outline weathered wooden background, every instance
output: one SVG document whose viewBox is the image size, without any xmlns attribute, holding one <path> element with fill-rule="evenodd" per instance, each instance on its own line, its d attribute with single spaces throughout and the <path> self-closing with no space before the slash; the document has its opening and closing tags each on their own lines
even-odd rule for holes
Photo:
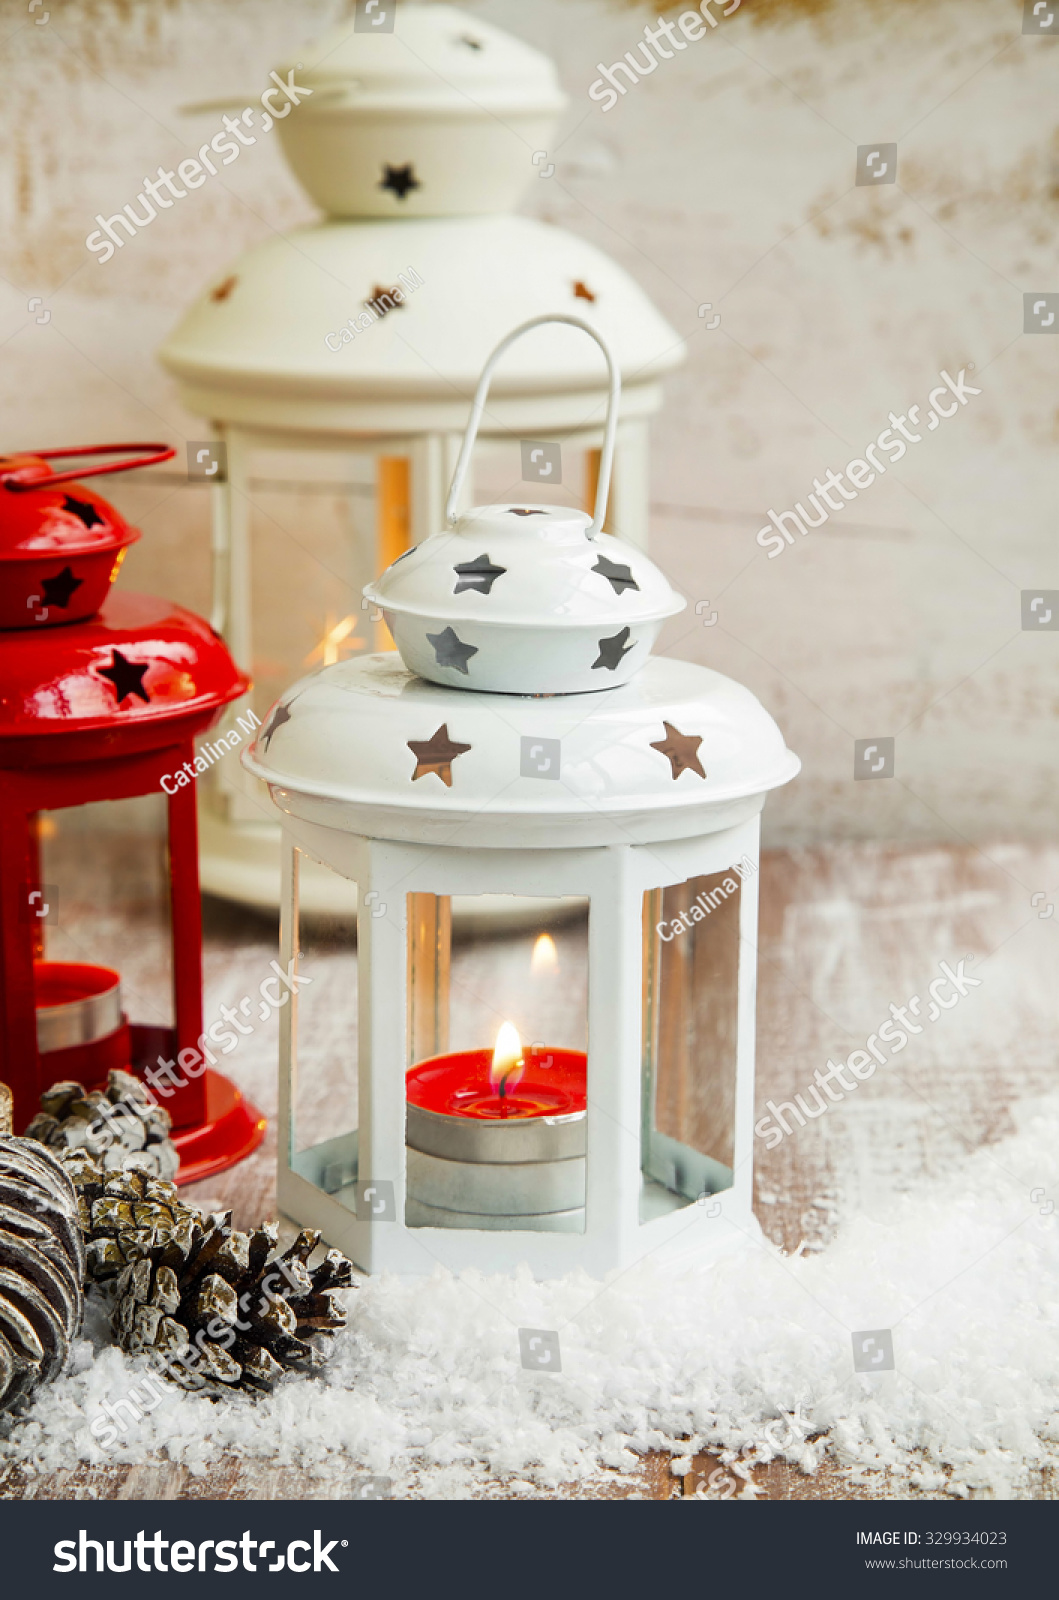
<svg viewBox="0 0 1059 1600">
<path fill-rule="evenodd" d="M 571 99 L 548 180 L 529 160 L 523 209 L 584 235 L 624 263 L 690 344 L 654 430 L 654 550 L 693 604 L 665 635 L 664 647 L 732 673 L 758 691 L 806 762 L 803 778 L 773 800 L 765 825 L 775 845 L 843 837 L 1049 837 L 1058 753 L 1049 728 L 1059 688 L 1059 638 L 1020 632 L 1020 590 L 1059 585 L 1055 524 L 1056 339 L 1023 336 L 1023 292 L 1056 289 L 1059 54 L 1048 40 L 1021 36 L 1022 0 L 931 0 L 931 4 L 747 0 L 730 19 L 642 81 L 608 114 L 586 96 L 598 69 L 634 47 L 651 10 L 598 0 L 469 0 L 468 8 L 553 54 Z M 134 199 L 144 175 L 184 157 L 211 120 L 182 115 L 179 106 L 257 83 L 342 14 L 340 0 L 58 0 L 39 27 L 22 0 L 0 0 L 5 69 L 0 172 L 0 434 L 6 447 L 142 436 L 201 438 L 203 421 L 183 414 L 153 352 L 194 294 L 250 245 L 313 217 L 274 140 L 262 138 L 217 180 L 164 213 L 105 266 L 83 247 L 95 217 Z M 284 460 L 260 492 L 258 601 L 270 629 L 259 641 L 259 673 L 296 676 L 331 617 L 358 607 L 339 582 L 343 508 L 334 490 L 307 489 L 297 461 Z M 932 389 L 943 366 L 954 373 L 972 363 L 982 392 L 818 532 L 771 562 L 753 540 L 767 509 L 786 509 Z M 113 495 L 145 528 L 120 581 L 207 608 L 207 496 L 164 469 L 149 486 L 114 479 Z M 852 741 L 881 734 L 898 737 L 897 781 L 853 785 Z M 872 190 L 853 185 L 858 144 L 897 141 L 898 182 Z"/>
</svg>

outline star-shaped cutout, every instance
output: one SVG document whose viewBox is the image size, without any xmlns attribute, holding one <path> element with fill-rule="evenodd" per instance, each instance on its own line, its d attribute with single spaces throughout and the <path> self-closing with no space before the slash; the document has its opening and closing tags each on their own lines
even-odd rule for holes
<svg viewBox="0 0 1059 1600">
<path fill-rule="evenodd" d="M 54 605 L 63 609 L 67 608 L 75 591 L 82 586 L 83 580 L 74 577 L 71 567 L 68 565 L 55 576 L 43 580 L 41 585 L 43 601 L 48 606 Z"/>
<path fill-rule="evenodd" d="M 143 702 L 148 703 L 151 695 L 143 688 L 143 678 L 150 663 L 135 663 L 130 661 L 118 649 L 112 648 L 112 662 L 109 667 L 97 669 L 100 675 L 111 681 L 115 689 L 119 708 L 124 699 L 133 695 L 138 696 Z"/>
<path fill-rule="evenodd" d="M 285 704 L 280 703 L 276 707 L 274 712 L 263 732 L 262 736 L 265 750 L 267 751 L 272 737 L 280 727 L 291 720 L 291 712 Z"/>
<path fill-rule="evenodd" d="M 614 672 L 622 659 L 634 646 L 628 644 L 631 629 L 627 625 L 615 635 L 598 641 L 599 655 L 592 668 L 603 668 Z"/>
<path fill-rule="evenodd" d="M 674 781 L 685 771 L 692 771 L 705 780 L 706 774 L 696 753 L 702 741 L 701 736 L 685 735 L 667 721 L 663 721 L 666 736 L 660 741 L 651 743 L 651 748 L 657 750 L 669 759 Z"/>
<path fill-rule="evenodd" d="M 87 529 L 105 525 L 104 518 L 100 515 L 95 506 L 88 502 L 81 501 L 68 494 L 64 494 L 62 509 L 69 511 L 79 519 Z"/>
<path fill-rule="evenodd" d="M 457 594 L 465 590 L 469 590 L 490 595 L 492 586 L 498 577 L 505 574 L 508 569 L 492 564 L 487 553 L 470 561 L 455 565 L 453 569 L 458 579 L 453 592 Z"/>
<path fill-rule="evenodd" d="M 524 517 L 535 515 L 542 515 L 546 514 L 542 509 L 526 508 L 508 507 L 509 514 L 518 515 Z"/>
<path fill-rule="evenodd" d="M 408 747 L 416 757 L 416 767 L 412 777 L 412 782 L 427 774 L 435 774 L 448 787 L 452 786 L 451 764 L 455 758 L 471 749 L 470 745 L 451 741 L 446 724 L 442 724 L 428 741 L 407 741 Z"/>
<path fill-rule="evenodd" d="M 408 163 L 400 167 L 385 164 L 384 175 L 378 186 L 382 189 L 392 191 L 398 199 L 404 200 L 410 190 L 421 188 L 421 183 L 415 178 L 413 163 Z"/>
<path fill-rule="evenodd" d="M 455 668 L 464 674 L 469 676 L 469 670 L 466 664 L 470 657 L 479 652 L 478 648 L 467 645 L 461 642 L 452 627 L 447 627 L 440 633 L 426 636 L 429 642 L 434 648 L 437 666 Z"/>
<path fill-rule="evenodd" d="M 210 299 L 216 302 L 223 302 L 230 296 L 238 281 L 237 276 L 231 275 L 210 291 Z"/>
<path fill-rule="evenodd" d="M 596 564 L 591 570 L 607 579 L 611 583 L 614 594 L 620 594 L 627 589 L 639 590 L 639 586 L 632 575 L 629 565 L 613 562 L 601 554 Z"/>
<path fill-rule="evenodd" d="M 592 302 L 596 301 L 597 295 L 581 280 L 575 280 L 573 287 L 574 296 Z"/>
<path fill-rule="evenodd" d="M 402 289 L 398 286 L 384 286 L 374 285 L 371 298 L 364 302 L 365 306 L 381 319 L 392 309 L 405 309 Z M 384 296 L 391 300 L 392 305 L 384 305 L 380 302 Z"/>
</svg>

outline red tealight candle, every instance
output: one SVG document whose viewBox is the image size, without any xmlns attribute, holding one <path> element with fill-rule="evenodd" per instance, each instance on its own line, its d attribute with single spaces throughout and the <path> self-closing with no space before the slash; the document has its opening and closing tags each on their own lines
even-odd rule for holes
<svg viewBox="0 0 1059 1600">
<path fill-rule="evenodd" d="M 122 1010 L 120 976 L 116 970 L 94 964 L 41 960 L 34 961 L 37 1042 L 44 1083 L 73 1080 L 95 1085 L 104 1081 L 110 1068 L 127 1069 L 130 1055 L 130 1029 Z"/>
<path fill-rule="evenodd" d="M 524 1050 L 512 1023 L 503 1024 L 494 1048 L 447 1053 L 421 1061 L 407 1072 L 408 1213 L 417 1226 L 566 1228 L 585 1202 L 586 1104 L 586 1053 L 537 1045 Z"/>
<path fill-rule="evenodd" d="M 582 1114 L 586 1108 L 586 1056 L 584 1052 L 543 1046 L 522 1047 L 512 1023 L 502 1024 L 495 1049 L 465 1050 L 429 1058 L 413 1066 L 407 1073 L 407 1097 L 410 1105 L 439 1114 L 481 1120 L 549 1118 Z"/>
</svg>

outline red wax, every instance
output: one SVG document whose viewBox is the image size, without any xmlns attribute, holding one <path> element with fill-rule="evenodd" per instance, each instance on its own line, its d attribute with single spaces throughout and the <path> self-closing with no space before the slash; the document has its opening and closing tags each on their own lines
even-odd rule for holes
<svg viewBox="0 0 1059 1600">
<path fill-rule="evenodd" d="M 47 961 L 42 960 L 34 962 L 35 993 L 36 1006 L 40 1008 L 56 1006 L 89 999 L 117 988 L 121 982 L 119 972 L 106 967 L 82 963 Z"/>
<path fill-rule="evenodd" d="M 527 1046 L 523 1053 L 525 1067 L 521 1080 L 502 1095 L 489 1079 L 494 1051 L 487 1049 L 455 1052 L 426 1059 L 407 1070 L 406 1081 L 408 1102 L 422 1109 L 448 1115 L 489 1120 L 520 1119 L 569 1115 L 586 1111 L 586 1053 L 567 1049 Z"/>
</svg>

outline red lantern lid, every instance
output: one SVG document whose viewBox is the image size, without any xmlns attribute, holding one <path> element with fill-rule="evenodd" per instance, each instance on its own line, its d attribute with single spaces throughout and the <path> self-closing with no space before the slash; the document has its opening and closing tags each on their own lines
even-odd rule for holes
<svg viewBox="0 0 1059 1600">
<path fill-rule="evenodd" d="M 105 472 L 111 473 L 170 458 L 175 452 L 162 444 L 97 446 L 77 451 L 50 451 L 0 456 L 0 629 L 34 628 L 78 621 L 98 610 L 120 566 L 126 549 L 141 536 L 104 498 L 75 480 Z M 50 464 L 53 459 L 74 455 L 108 455 L 132 449 L 142 453 L 133 459 L 57 473 Z"/>
<path fill-rule="evenodd" d="M 222 640 L 202 618 L 165 599 L 122 591 L 112 592 L 96 616 L 65 628 L 0 633 L 0 765 L 17 765 L 147 749 L 173 740 L 179 722 L 196 731 L 209 726 L 222 706 L 244 694 L 251 682 L 236 666 Z M 71 735 L 80 736 L 60 751 L 56 742 Z"/>
</svg>

